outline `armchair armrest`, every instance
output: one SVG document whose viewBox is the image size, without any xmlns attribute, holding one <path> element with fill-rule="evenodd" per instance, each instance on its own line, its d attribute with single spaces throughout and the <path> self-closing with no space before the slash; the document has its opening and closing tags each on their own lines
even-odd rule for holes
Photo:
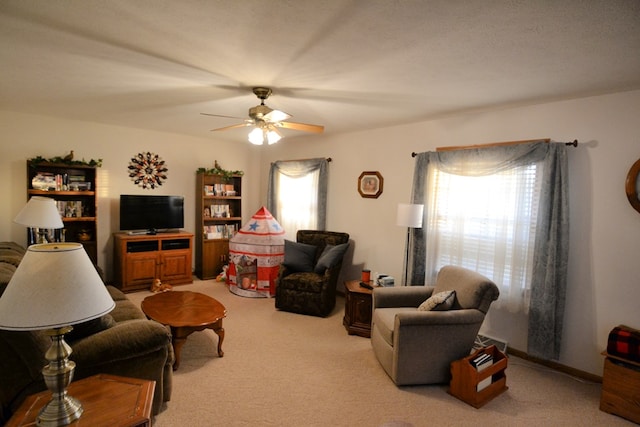
<svg viewBox="0 0 640 427">
<path fill-rule="evenodd" d="M 434 288 L 433 286 L 404 286 L 402 287 L 378 287 L 373 289 L 373 308 L 394 307 L 417 307 L 432 295 Z"/>
<path fill-rule="evenodd" d="M 71 359 L 77 362 L 76 371 L 83 377 L 103 372 L 107 369 L 127 370 L 129 364 L 133 370 L 139 369 L 146 359 L 153 364 L 159 362 L 161 358 L 163 364 L 172 362 L 172 354 L 168 349 L 171 342 L 170 332 L 162 325 L 154 321 L 138 319 L 118 323 L 114 326 L 73 343 Z"/>
<path fill-rule="evenodd" d="M 281 263 L 279 266 L 278 274 L 277 276 L 277 280 L 279 280 L 285 277 L 291 273 L 292 272 L 286 265 Z"/>
<path fill-rule="evenodd" d="M 459 310 L 437 311 L 420 311 L 398 312 L 395 319 L 396 327 L 429 325 L 447 326 L 457 327 L 462 325 L 479 324 L 483 322 L 485 315 L 480 310 L 474 309 L 461 309 Z"/>
</svg>

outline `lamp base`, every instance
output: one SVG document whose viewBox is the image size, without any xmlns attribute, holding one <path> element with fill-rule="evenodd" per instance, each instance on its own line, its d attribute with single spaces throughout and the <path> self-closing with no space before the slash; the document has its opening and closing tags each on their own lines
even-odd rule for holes
<svg viewBox="0 0 640 427">
<path fill-rule="evenodd" d="M 42 408 L 37 418 L 37 425 L 45 427 L 55 427 L 67 425 L 79 419 L 83 412 L 82 404 L 76 399 L 67 395 L 65 390 L 65 394 L 58 399 L 54 398 Z"/>
<path fill-rule="evenodd" d="M 67 327 L 57 328 L 47 331 L 47 334 L 51 336 L 52 344 L 45 354 L 45 358 L 49 361 L 48 365 L 44 367 L 42 372 L 46 384 L 48 388 L 52 393 L 52 399 L 42 409 L 37 418 L 36 424 L 39 426 L 52 427 L 64 426 L 80 418 L 83 411 L 81 403 L 76 399 L 68 395 L 66 389 L 72 381 L 75 368 L 75 363 L 67 358 L 72 354 L 71 348 L 64 340 L 64 334 L 68 333 L 73 327 Z"/>
</svg>

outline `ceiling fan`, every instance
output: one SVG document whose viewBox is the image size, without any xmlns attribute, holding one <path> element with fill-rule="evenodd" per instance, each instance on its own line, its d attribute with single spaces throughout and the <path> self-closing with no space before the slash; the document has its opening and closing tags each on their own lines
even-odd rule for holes
<svg viewBox="0 0 640 427">
<path fill-rule="evenodd" d="M 261 145 L 265 143 L 271 144 L 275 143 L 281 139 L 283 135 L 279 132 L 278 128 L 282 128 L 302 131 L 307 132 L 322 133 L 325 126 L 285 121 L 292 116 L 282 111 L 273 109 L 267 106 L 264 102 L 271 94 L 272 90 L 266 87 L 253 87 L 253 93 L 261 100 L 260 104 L 249 109 L 249 118 L 242 123 L 214 129 L 211 131 L 224 131 L 237 128 L 254 126 L 254 129 L 249 133 L 248 140 L 255 145 Z M 202 113 L 200 114 L 217 117 L 235 118 L 239 118 L 230 116 Z"/>
</svg>

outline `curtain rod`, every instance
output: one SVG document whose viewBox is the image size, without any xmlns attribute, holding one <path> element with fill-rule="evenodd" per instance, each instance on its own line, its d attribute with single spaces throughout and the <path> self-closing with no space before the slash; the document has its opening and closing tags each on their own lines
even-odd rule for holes
<svg viewBox="0 0 640 427">
<path fill-rule="evenodd" d="M 302 159 L 284 160 L 280 160 L 277 162 L 293 162 L 302 161 L 315 160 L 315 158 L 308 158 L 306 159 Z M 332 162 L 332 158 L 329 157 L 324 159 L 328 162 Z M 273 161 L 272 164 L 274 163 Z"/>
<path fill-rule="evenodd" d="M 497 146 L 501 146 L 521 144 L 541 141 L 547 143 L 553 142 L 548 138 L 542 139 L 536 139 L 515 141 L 497 142 L 484 144 L 480 144 L 465 146 L 441 147 L 437 147 L 435 151 L 450 151 L 468 149 L 479 148 L 483 148 Z M 568 146 L 578 147 L 578 140 L 576 139 L 571 142 L 556 142 L 559 143 L 563 143 Z M 416 157 L 418 153 L 412 151 L 411 156 Z"/>
</svg>

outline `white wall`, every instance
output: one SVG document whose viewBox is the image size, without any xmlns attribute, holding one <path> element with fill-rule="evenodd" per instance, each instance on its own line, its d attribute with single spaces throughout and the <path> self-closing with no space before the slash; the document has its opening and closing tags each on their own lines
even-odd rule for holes
<svg viewBox="0 0 640 427">
<path fill-rule="evenodd" d="M 284 140 L 264 153 L 262 175 L 266 174 L 270 161 L 314 157 L 331 157 L 328 208 L 328 229 L 349 232 L 355 244 L 352 265 L 346 267 L 350 277 L 358 277 L 361 267 L 401 277 L 406 230 L 395 226 L 396 204 L 409 201 L 414 162 L 411 153 L 432 150 L 439 146 L 453 146 L 550 137 L 553 141 L 579 140 L 580 146 L 569 150 L 571 229 L 569 276 L 563 342 L 560 363 L 588 372 L 600 375 L 602 371 L 601 351 L 605 349 L 608 332 L 620 323 L 639 328 L 640 274 L 635 262 L 640 252 L 640 214 L 632 209 L 625 196 L 624 185 L 628 170 L 640 156 L 640 91 L 623 93 L 463 115 L 390 128 L 334 136 L 308 137 Z M 508 341 L 514 348 L 526 351 L 526 318 L 492 309 L 483 329 L 486 334 Z M 377 199 L 363 199 L 357 192 L 357 177 L 364 170 L 380 171 L 384 179 L 384 193 Z M 266 183 L 261 186 L 262 195 L 266 190 Z"/>
<path fill-rule="evenodd" d="M 247 220 L 258 207 L 259 156 L 259 151 L 249 144 L 240 145 L 213 139 L 200 139 L 178 135 L 37 116 L 0 111 L 0 185 L 3 201 L 0 205 L 0 240 L 11 240 L 26 245 L 26 229 L 11 221 L 26 202 L 26 160 L 38 156 L 48 158 L 65 155 L 72 149 L 76 159 L 103 159 L 103 165 L 98 171 L 98 262 L 107 275 L 109 281 L 112 277 L 112 233 L 119 230 L 119 194 L 146 194 L 183 195 L 185 199 L 185 231 L 195 232 L 195 171 L 200 167 L 212 168 L 216 159 L 224 169 L 246 171 L 243 180 L 243 193 L 247 202 L 243 213 Z M 161 187 L 153 190 L 144 190 L 133 183 L 128 176 L 128 161 L 138 153 L 147 151 L 155 152 L 165 161 L 168 168 L 168 178 Z"/>
<path fill-rule="evenodd" d="M 103 158 L 104 164 L 100 171 L 101 196 L 99 206 L 100 265 L 110 273 L 112 260 L 111 233 L 117 230 L 117 200 L 120 193 L 144 192 L 130 182 L 126 172 L 129 159 L 139 151 L 154 151 L 166 160 L 169 168 L 169 180 L 155 194 L 183 194 L 186 199 L 186 230 L 194 231 L 194 175 L 197 167 L 211 167 L 216 158 L 226 169 L 243 169 L 244 217 L 245 221 L 265 202 L 267 175 L 270 161 L 316 157 L 331 157 L 328 208 L 328 229 L 349 232 L 354 243 L 343 272 L 343 277 L 356 278 L 363 267 L 401 277 L 406 230 L 395 225 L 397 203 L 409 202 L 414 163 L 411 153 L 432 150 L 439 146 L 464 145 L 549 137 L 556 141 L 580 140 L 581 146 L 570 151 L 571 241 L 567 306 L 561 363 L 587 372 L 602 374 L 600 351 L 605 349 L 607 335 L 611 328 L 621 323 L 639 327 L 640 275 L 635 263 L 640 251 L 640 214 L 631 208 L 625 196 L 624 183 L 629 168 L 640 156 L 640 91 L 463 115 L 401 126 L 333 136 L 288 137 L 275 145 L 264 148 L 175 135 L 0 111 L 0 186 L 4 203 L 0 204 L 0 239 L 27 243 L 24 228 L 11 222 L 26 200 L 26 159 L 39 155 L 49 157 L 66 154 L 72 148 L 79 158 Z M 515 349 L 526 350 L 526 319 L 491 309 L 484 330 L 489 335 L 507 340 Z M 384 178 L 384 191 L 378 199 L 363 199 L 357 191 L 357 177 L 365 170 L 379 171 Z"/>
</svg>

